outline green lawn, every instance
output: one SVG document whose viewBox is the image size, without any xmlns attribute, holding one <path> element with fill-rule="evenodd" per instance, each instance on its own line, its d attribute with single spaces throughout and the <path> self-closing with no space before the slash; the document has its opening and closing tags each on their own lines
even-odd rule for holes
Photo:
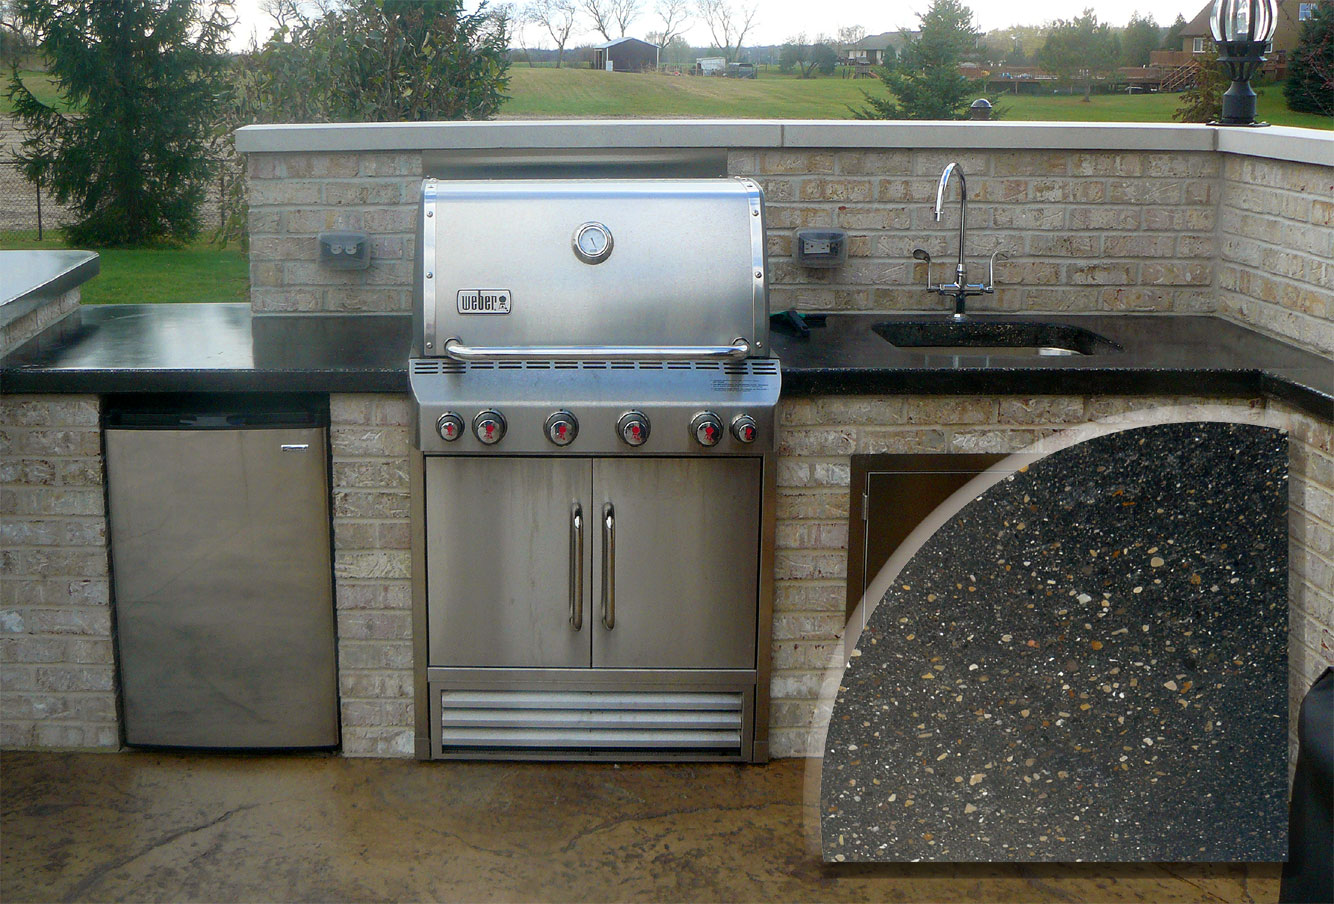
<svg viewBox="0 0 1334 904">
<path fill-rule="evenodd" d="M 220 248 L 201 241 L 185 248 L 141 250 L 117 249 L 91 249 L 99 252 L 101 273 L 83 285 L 81 299 L 84 304 L 147 303 L 249 302 L 249 273 L 246 253 L 235 248 Z M 0 250 L 68 248 L 56 233 L 46 233 L 40 243 L 33 232 L 0 232 Z"/>
<path fill-rule="evenodd" d="M 42 102 L 49 105 L 58 103 L 59 98 L 51 77 L 45 73 L 31 70 L 20 70 L 20 77 L 26 87 Z M 8 69 L 0 70 L 0 114 L 8 114 L 13 112 L 13 104 L 8 95 L 10 80 L 10 73 Z"/>
<path fill-rule="evenodd" d="M 883 97 L 883 89 L 878 80 L 831 77 L 810 79 L 766 73 L 754 80 L 601 72 L 588 69 L 534 69 L 519 65 L 511 67 L 510 98 L 500 110 L 505 118 L 544 117 L 587 117 L 817 119 L 851 119 L 850 108 L 864 105 L 864 90 Z M 1012 121 L 1053 120 L 1171 122 L 1180 96 L 1168 95 L 1096 95 L 1086 104 L 1081 97 L 1013 95 L 989 99 L 1008 110 L 1005 118 Z M 1274 124 L 1334 130 L 1334 118 L 1287 111 L 1279 85 L 1260 87 L 1259 117 Z"/>
</svg>

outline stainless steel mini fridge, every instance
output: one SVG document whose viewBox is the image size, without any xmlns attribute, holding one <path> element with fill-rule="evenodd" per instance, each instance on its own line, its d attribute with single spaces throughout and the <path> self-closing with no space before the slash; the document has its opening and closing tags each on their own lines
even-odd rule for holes
<svg viewBox="0 0 1334 904">
<path fill-rule="evenodd" d="M 337 746 L 339 740 L 327 464 L 327 416 L 314 407 L 235 409 L 187 404 L 173 406 L 108 408 L 105 427 L 115 615 L 126 744 L 207 748 L 313 748 Z"/>
</svg>

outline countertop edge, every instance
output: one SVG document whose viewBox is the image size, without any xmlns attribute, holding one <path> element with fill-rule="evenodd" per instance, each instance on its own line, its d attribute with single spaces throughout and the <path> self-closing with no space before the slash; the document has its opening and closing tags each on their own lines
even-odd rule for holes
<svg viewBox="0 0 1334 904">
<path fill-rule="evenodd" d="M 886 394 L 959 395 L 1185 395 L 1212 397 L 1255 395 L 1283 402 L 1334 424 L 1334 396 L 1263 370 L 1140 369 L 1024 370 L 934 370 L 917 368 L 783 368 L 782 397 Z M 20 368 L 0 368 L 0 395 L 184 392 L 246 392 L 409 393 L 407 369 L 215 370 L 195 369 L 106 370 L 86 369 L 60 371 Z"/>
<path fill-rule="evenodd" d="M 49 277 L 17 293 L 10 299 L 0 304 L 0 327 L 6 326 L 48 302 L 81 285 L 100 273 L 100 256 L 94 252 L 81 252 L 84 256 L 75 263 L 54 273 Z"/>
</svg>

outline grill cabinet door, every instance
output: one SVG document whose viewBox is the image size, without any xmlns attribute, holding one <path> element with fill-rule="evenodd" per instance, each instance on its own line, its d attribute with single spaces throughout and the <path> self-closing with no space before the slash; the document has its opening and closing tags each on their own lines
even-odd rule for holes
<svg viewBox="0 0 1334 904">
<path fill-rule="evenodd" d="M 430 664 L 436 666 L 481 667 L 586 667 L 590 664 L 589 555 L 596 517 L 589 513 L 590 467 L 587 459 L 543 459 L 430 457 L 426 458 L 427 610 Z M 575 561 L 573 506 L 581 506 L 585 544 L 582 561 Z M 577 631 L 571 622 L 571 593 L 581 589 L 582 627 Z M 571 568 L 578 569 L 580 581 L 572 581 Z"/>
<path fill-rule="evenodd" d="M 593 593 L 594 666 L 608 668 L 755 668 L 761 461 L 757 459 L 654 459 L 606 458 L 593 461 L 595 511 L 591 513 Z M 609 630 L 603 621 L 604 597 L 609 588 L 615 596 L 613 627 Z M 614 523 L 610 545 L 604 519 L 605 505 L 611 504 Z M 614 557 L 610 589 L 602 573 Z"/>
</svg>

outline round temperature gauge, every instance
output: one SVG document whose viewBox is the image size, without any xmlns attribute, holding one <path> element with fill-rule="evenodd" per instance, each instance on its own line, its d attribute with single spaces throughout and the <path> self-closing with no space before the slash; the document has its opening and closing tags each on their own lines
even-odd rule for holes
<svg viewBox="0 0 1334 904">
<path fill-rule="evenodd" d="M 599 222 L 587 222 L 578 227 L 574 233 L 572 243 L 575 254 L 582 261 L 589 264 L 597 264 L 607 259 L 612 252 L 613 238 L 608 228 Z"/>
</svg>

